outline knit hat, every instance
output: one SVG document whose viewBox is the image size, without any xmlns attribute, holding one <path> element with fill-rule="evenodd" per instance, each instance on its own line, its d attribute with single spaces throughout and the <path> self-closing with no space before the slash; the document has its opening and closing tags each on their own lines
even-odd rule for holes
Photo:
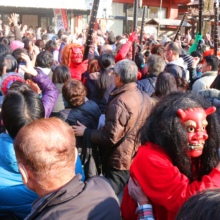
<svg viewBox="0 0 220 220">
<path fill-rule="evenodd" d="M 0 87 L 2 94 L 7 95 L 8 90 L 13 82 L 18 81 L 16 80 L 23 82 L 23 83 L 25 82 L 23 78 L 20 74 L 13 72 L 9 72 L 11 73 L 8 73 L 2 76 L 1 82 L 0 83 Z"/>
<path fill-rule="evenodd" d="M 11 48 L 13 51 L 18 48 L 24 48 L 24 43 L 20 41 L 16 40 L 15 40 L 13 41 L 12 41 L 11 45 L 10 43 Z"/>
</svg>

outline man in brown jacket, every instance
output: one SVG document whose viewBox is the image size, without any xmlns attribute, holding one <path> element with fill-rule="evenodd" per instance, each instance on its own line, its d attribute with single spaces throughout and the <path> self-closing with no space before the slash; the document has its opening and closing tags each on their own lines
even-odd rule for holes
<svg viewBox="0 0 220 220">
<path fill-rule="evenodd" d="M 136 83 L 138 70 L 136 64 L 132 61 L 126 59 L 116 63 L 114 70 L 114 82 L 117 89 L 109 95 L 113 95 L 113 98 L 106 109 L 105 116 L 105 127 L 101 130 L 92 130 L 90 138 L 92 143 L 99 145 L 102 145 L 108 158 L 106 158 L 106 164 L 104 172 L 106 178 L 108 178 L 112 184 L 117 196 L 126 184 L 130 176 L 129 171 L 133 158 L 137 150 L 140 145 L 140 141 L 134 142 L 138 131 L 146 120 L 151 110 L 151 104 L 149 96 L 145 92 L 141 92 L 137 87 Z M 73 126 L 76 136 L 83 136 L 86 127 L 79 123 L 80 126 Z M 120 140 L 124 137 L 126 138 L 122 141 Z M 116 145 L 119 141 L 119 146 Z"/>
</svg>

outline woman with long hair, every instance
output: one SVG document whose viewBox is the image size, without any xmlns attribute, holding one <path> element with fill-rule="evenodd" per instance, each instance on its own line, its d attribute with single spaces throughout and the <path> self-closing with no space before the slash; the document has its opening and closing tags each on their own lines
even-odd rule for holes
<svg viewBox="0 0 220 220">
<path fill-rule="evenodd" d="M 110 93 L 114 88 L 115 87 L 113 77 L 113 71 L 112 67 L 114 64 L 114 58 L 112 55 L 108 54 L 103 54 L 99 56 L 98 60 L 99 72 L 90 73 L 90 74 L 87 79 L 85 85 L 87 88 L 87 98 L 96 102 L 100 109 L 103 114 L 108 104 L 109 95 Z"/>
</svg>

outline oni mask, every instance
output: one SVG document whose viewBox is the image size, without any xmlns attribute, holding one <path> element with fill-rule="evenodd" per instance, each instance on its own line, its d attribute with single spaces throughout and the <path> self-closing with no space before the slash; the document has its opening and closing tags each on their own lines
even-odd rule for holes
<svg viewBox="0 0 220 220">
<path fill-rule="evenodd" d="M 72 48 L 72 52 L 71 59 L 74 64 L 80 64 L 82 62 L 83 56 L 82 50 L 78 47 L 74 48 Z"/>
<path fill-rule="evenodd" d="M 206 127 L 208 124 L 206 117 L 216 111 L 216 107 L 211 107 L 205 110 L 202 108 L 196 108 L 184 110 L 180 109 L 177 112 L 181 120 L 181 124 L 185 127 L 188 133 L 188 147 L 187 145 L 188 151 L 188 155 L 191 157 L 198 157 L 202 155 L 205 142 L 205 141 L 208 137 L 207 130 L 206 132 Z"/>
</svg>

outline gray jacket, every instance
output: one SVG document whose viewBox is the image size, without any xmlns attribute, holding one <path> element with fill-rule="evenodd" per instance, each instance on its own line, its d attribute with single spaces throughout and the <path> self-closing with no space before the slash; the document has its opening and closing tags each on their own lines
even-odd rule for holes
<svg viewBox="0 0 220 220">
<path fill-rule="evenodd" d="M 41 220 L 73 220 L 104 220 L 121 220 L 120 213 L 119 201 L 108 180 L 103 177 L 97 176 L 91 178 L 84 182 L 81 181 L 81 175 L 77 174 L 72 180 L 57 191 L 45 196 L 38 199 L 32 204 L 32 209 L 31 214 L 27 216 L 25 220 L 34 220 L 32 219 Z"/>
</svg>

